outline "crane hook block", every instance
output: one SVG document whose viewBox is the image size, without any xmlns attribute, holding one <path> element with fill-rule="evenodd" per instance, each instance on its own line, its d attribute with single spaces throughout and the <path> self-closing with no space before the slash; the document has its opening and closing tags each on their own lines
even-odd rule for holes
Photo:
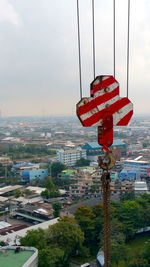
<svg viewBox="0 0 150 267">
<path fill-rule="evenodd" d="M 81 123 L 84 127 L 88 127 L 97 126 L 98 128 L 98 143 L 103 146 L 103 149 L 107 151 L 110 146 L 112 145 L 113 141 L 113 126 L 127 126 L 133 114 L 133 105 L 131 101 L 126 97 L 121 98 L 119 95 L 119 84 L 113 76 L 104 75 L 102 76 L 97 76 L 91 84 L 90 89 L 90 97 L 85 97 L 81 99 L 78 103 L 76 107 L 78 117 Z"/>
</svg>

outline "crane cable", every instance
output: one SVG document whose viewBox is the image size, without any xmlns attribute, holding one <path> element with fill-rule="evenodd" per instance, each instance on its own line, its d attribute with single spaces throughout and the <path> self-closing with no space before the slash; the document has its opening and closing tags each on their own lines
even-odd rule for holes
<svg viewBox="0 0 150 267">
<path fill-rule="evenodd" d="M 82 78 L 81 63 L 81 55 L 80 40 L 80 25 L 79 10 L 79 1 L 77 0 L 77 22 L 78 36 L 78 53 L 79 67 L 79 74 L 80 88 L 80 97 L 82 100 Z"/>
<path fill-rule="evenodd" d="M 82 80 L 81 61 L 81 53 L 80 34 L 80 27 L 79 8 L 79 0 L 77 0 L 77 20 L 78 38 L 78 53 L 79 67 L 79 71 L 80 89 L 80 97 L 82 100 Z M 116 2 L 117 1 L 113 0 L 113 67 L 114 77 L 115 79 L 116 71 L 116 37 L 115 39 L 116 31 Z M 126 80 L 127 84 L 127 98 L 129 94 L 129 64 L 130 40 L 130 0 L 128 0 L 128 19 L 127 38 L 127 76 Z M 94 4 L 94 0 L 92 0 L 92 25 L 93 43 L 93 74 L 95 80 L 95 23 Z"/>
<path fill-rule="evenodd" d="M 130 0 L 128 0 L 128 23 L 127 38 L 127 98 L 129 94 L 129 55 L 130 49 L 129 51 L 130 46 L 129 48 L 130 40 Z"/>
<path fill-rule="evenodd" d="M 92 26 L 93 40 L 93 74 L 95 80 L 95 20 L 94 5 L 94 0 L 92 0 Z"/>
<path fill-rule="evenodd" d="M 128 0 L 128 18 L 127 35 L 127 64 L 126 62 L 127 66 L 127 71 L 126 69 L 127 75 L 126 80 L 127 86 L 126 91 L 127 97 L 128 99 L 129 93 L 129 63 L 130 47 L 130 0 Z M 113 0 L 113 63 L 114 67 L 113 65 L 114 71 L 114 77 L 115 79 L 116 69 L 116 37 L 115 39 L 116 31 L 116 23 L 115 19 L 116 15 L 116 5 L 115 0 Z"/>
<path fill-rule="evenodd" d="M 113 0 L 113 65 L 114 71 L 113 69 L 114 73 L 114 77 L 115 79 L 116 67 L 116 46 L 115 42 L 116 44 L 115 35 L 115 31 L 116 25 L 115 27 L 116 22 L 115 21 L 115 16 L 116 18 L 115 13 L 116 5 L 115 0 Z"/>
</svg>

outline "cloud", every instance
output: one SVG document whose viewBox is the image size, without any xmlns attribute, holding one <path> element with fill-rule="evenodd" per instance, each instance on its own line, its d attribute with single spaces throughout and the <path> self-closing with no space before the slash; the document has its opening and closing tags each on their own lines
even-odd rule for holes
<svg viewBox="0 0 150 267">
<path fill-rule="evenodd" d="M 3 22 L 8 22 L 14 25 L 15 27 L 19 27 L 21 24 L 20 16 L 19 15 L 16 11 L 11 3 L 10 4 L 8 0 L 0 0 L 0 23 Z"/>
</svg>

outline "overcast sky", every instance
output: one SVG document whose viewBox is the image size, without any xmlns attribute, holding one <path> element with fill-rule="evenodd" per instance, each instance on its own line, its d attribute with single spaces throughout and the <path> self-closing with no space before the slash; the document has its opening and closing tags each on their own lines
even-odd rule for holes
<svg viewBox="0 0 150 267">
<path fill-rule="evenodd" d="M 79 100 L 79 83 L 78 60 L 76 7 L 76 0 L 0 0 L 0 109 L 3 116 L 43 115 L 68 114 L 70 115 L 75 114 L 76 104 Z M 131 0 L 130 56 L 130 70 L 129 97 L 134 104 L 134 113 L 150 113 L 150 0 Z M 96 75 L 113 74 L 113 26 L 112 28 L 113 15 L 112 6 L 113 0 L 95 0 L 95 23 L 96 45 Z M 82 72 L 83 92 L 83 96 L 89 96 L 89 86 L 93 79 L 92 60 L 92 35 L 91 12 L 91 0 L 80 0 L 81 38 Z M 126 77 L 127 9 L 127 0 L 116 0 L 116 77 L 120 84 L 120 96 L 126 96 Z"/>
</svg>

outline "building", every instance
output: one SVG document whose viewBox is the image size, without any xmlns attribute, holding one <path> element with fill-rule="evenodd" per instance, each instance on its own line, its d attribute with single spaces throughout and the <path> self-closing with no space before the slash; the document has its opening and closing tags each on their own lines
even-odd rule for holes
<svg viewBox="0 0 150 267">
<path fill-rule="evenodd" d="M 3 157 L 5 156 L 1 157 L 0 158 L 0 164 L 2 164 L 4 166 L 12 165 L 13 162 L 12 161 L 9 157 Z"/>
<path fill-rule="evenodd" d="M 136 181 L 134 184 L 134 191 L 136 195 L 146 193 L 148 192 L 148 188 L 146 182 L 142 181 Z"/>
<path fill-rule="evenodd" d="M 19 188 L 20 190 L 24 187 L 20 185 L 12 185 L 14 186 L 8 185 L 10 186 L 7 186 L 0 188 L 0 195 L 3 196 L 7 196 L 10 195 L 8 196 L 13 195 Z"/>
<path fill-rule="evenodd" d="M 57 160 L 68 166 L 75 166 L 77 160 L 81 160 L 79 159 L 84 158 L 86 159 L 87 158 L 86 154 L 86 150 L 79 147 L 75 149 L 70 149 L 66 150 L 62 149 L 57 152 Z"/>
<path fill-rule="evenodd" d="M 46 178 L 47 176 L 48 178 L 48 169 L 35 169 L 31 170 L 22 171 L 22 179 L 28 181 L 30 181 L 37 178 L 42 179 Z"/>
<path fill-rule="evenodd" d="M 58 219 L 59 218 L 56 218 L 54 219 L 40 223 L 36 225 L 30 226 L 26 228 L 16 231 L 13 231 L 9 233 L 6 233 L 6 235 L 0 236 L 0 240 L 5 242 L 6 243 L 11 246 L 13 246 L 17 243 L 18 246 L 20 243 L 20 237 L 22 237 L 26 236 L 27 232 L 28 231 L 33 230 L 37 230 L 39 228 L 44 229 L 42 230 L 48 229 L 49 226 L 54 224 L 57 223 Z"/>
<path fill-rule="evenodd" d="M 111 182 L 110 185 L 110 189 L 112 194 L 116 194 L 121 195 L 121 194 L 134 192 L 134 182 L 130 181 L 126 180 L 128 181 L 119 181 L 118 178 L 115 182 Z"/>
<path fill-rule="evenodd" d="M 37 203 L 31 203 L 27 204 L 23 207 L 22 208 L 18 208 L 12 215 L 12 217 L 20 217 L 26 219 L 31 222 L 35 222 L 40 223 L 53 218 L 53 209 L 51 204 L 43 203 L 35 202 Z"/>
<path fill-rule="evenodd" d="M 37 267 L 38 265 L 38 251 L 36 248 L 30 247 L 24 247 L 10 246 L 6 246 L 4 247 L 0 247 L 0 266 L 15 267 Z"/>
<path fill-rule="evenodd" d="M 146 178 L 150 176 L 150 163 L 148 161 L 134 160 L 125 160 L 124 162 L 124 166 L 123 170 L 119 173 L 119 178 L 122 180 L 130 180 L 135 181 L 139 179 Z"/>
<path fill-rule="evenodd" d="M 23 171 L 24 170 L 34 170 L 39 169 L 39 164 L 35 164 L 26 162 L 24 162 L 20 163 L 14 164 L 12 170 L 18 171 L 19 173 Z"/>
<path fill-rule="evenodd" d="M 93 160 L 99 155 L 102 155 L 103 154 L 102 150 L 102 146 L 99 145 L 98 142 L 91 142 L 87 143 L 81 148 L 86 150 L 86 152 L 88 159 Z M 117 158 L 118 160 L 121 156 L 127 155 L 126 154 L 126 144 L 122 141 L 118 139 L 117 139 L 113 141 L 113 145 L 109 148 L 114 151 L 114 155 L 115 153 L 119 158 Z"/>
<path fill-rule="evenodd" d="M 40 169 L 40 168 L 39 164 L 35 164 L 23 162 L 24 163 L 20 163 L 13 165 L 12 171 L 14 174 L 15 175 L 19 174 L 22 178 L 22 180 L 26 181 L 30 181 L 37 178 L 42 179 L 46 178 L 48 175 L 48 169 Z"/>
</svg>

